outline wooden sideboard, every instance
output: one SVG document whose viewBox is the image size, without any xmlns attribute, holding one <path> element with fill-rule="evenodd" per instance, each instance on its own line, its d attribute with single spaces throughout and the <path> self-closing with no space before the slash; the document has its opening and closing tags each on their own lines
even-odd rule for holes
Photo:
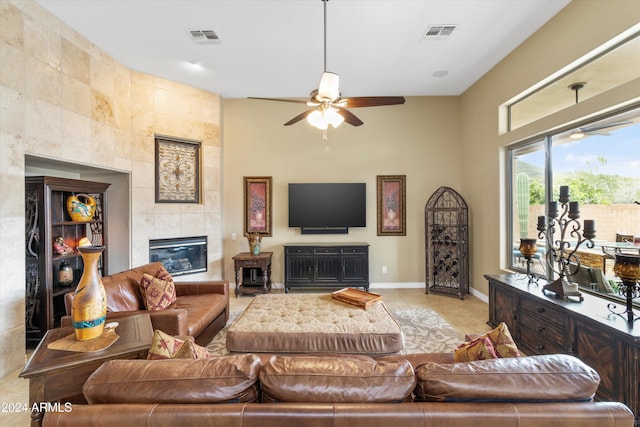
<svg viewBox="0 0 640 427">
<path fill-rule="evenodd" d="M 365 243 L 310 243 L 306 244 L 298 243 L 284 245 L 285 261 L 285 292 L 288 293 L 291 287 L 341 287 L 348 286 L 369 288 L 369 272 L 368 251 L 369 245 Z"/>
<path fill-rule="evenodd" d="M 602 379 L 595 399 L 603 401 L 616 401 L 625 403 L 635 414 L 635 427 L 640 426 L 640 320 L 631 325 L 623 318 L 608 311 L 607 304 L 611 301 L 584 293 L 584 301 L 558 299 L 541 291 L 548 282 L 542 280 L 537 284 L 529 284 L 526 277 L 510 274 L 484 275 L 489 283 L 489 325 L 496 327 L 501 321 L 506 323 L 520 349 L 527 355 L 562 353 L 574 355 L 596 370 Z"/>
</svg>

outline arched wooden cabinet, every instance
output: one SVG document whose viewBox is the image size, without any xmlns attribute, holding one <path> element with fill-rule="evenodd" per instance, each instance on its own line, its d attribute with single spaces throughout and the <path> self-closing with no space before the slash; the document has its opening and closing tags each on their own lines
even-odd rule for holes
<svg viewBox="0 0 640 427">
<path fill-rule="evenodd" d="M 454 294 L 463 299 L 469 290 L 468 237 L 468 210 L 466 202 L 457 192 L 448 187 L 440 187 L 429 199 L 425 208 L 425 245 L 426 267 L 426 294 L 433 293 Z"/>
</svg>

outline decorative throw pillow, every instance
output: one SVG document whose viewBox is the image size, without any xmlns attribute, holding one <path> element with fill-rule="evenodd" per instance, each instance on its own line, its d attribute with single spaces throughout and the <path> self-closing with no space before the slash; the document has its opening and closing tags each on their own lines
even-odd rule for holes
<svg viewBox="0 0 640 427">
<path fill-rule="evenodd" d="M 501 322 L 495 329 L 458 346 L 454 355 L 457 362 L 488 359 L 493 358 L 499 358 L 520 357 L 520 353 L 505 323 Z M 483 339 L 488 339 L 492 349 L 489 351 Z M 469 360 L 464 360 L 467 350 L 471 351 Z M 484 357 L 493 353 L 494 357 Z M 477 355 L 477 358 L 473 358 L 473 355 Z"/>
<path fill-rule="evenodd" d="M 159 330 L 155 330 L 150 349 L 147 356 L 148 361 L 149 360 L 171 359 L 180 349 L 184 345 L 185 341 L 171 336 Z"/>
<path fill-rule="evenodd" d="M 176 359 L 205 359 L 209 357 L 209 353 L 207 348 L 200 346 L 196 344 L 192 341 L 186 341 L 171 358 Z"/>
<path fill-rule="evenodd" d="M 483 336 L 472 340 L 474 341 L 467 342 L 459 346 L 454 351 L 454 362 L 457 363 L 467 362 L 479 360 L 494 359 L 498 358 L 489 337 Z"/>
<path fill-rule="evenodd" d="M 496 354 L 499 358 L 520 357 L 520 353 L 513 339 L 507 326 L 504 322 L 501 322 L 495 329 L 484 335 L 490 339 Z"/>
<path fill-rule="evenodd" d="M 140 288 L 146 308 L 149 310 L 163 310 L 176 301 L 176 292 L 174 283 L 170 276 L 164 276 L 165 279 L 154 277 L 146 273 L 144 273 L 140 283 Z"/>
</svg>

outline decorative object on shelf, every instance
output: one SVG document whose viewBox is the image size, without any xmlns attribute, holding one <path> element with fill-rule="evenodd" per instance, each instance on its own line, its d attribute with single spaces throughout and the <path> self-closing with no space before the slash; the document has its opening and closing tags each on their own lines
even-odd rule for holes
<svg viewBox="0 0 640 427">
<path fill-rule="evenodd" d="M 619 286 L 618 291 L 626 300 L 626 309 L 621 312 L 615 312 L 616 304 L 612 303 L 607 304 L 609 311 L 622 317 L 627 319 L 628 323 L 632 325 L 634 321 L 640 319 L 640 315 L 634 313 L 632 300 L 636 298 L 640 297 L 640 255 L 618 253 L 614 255 L 616 259 L 614 267 L 614 272 L 622 281 L 622 285 Z"/>
<path fill-rule="evenodd" d="M 556 297 L 569 300 L 569 297 L 577 297 L 579 301 L 584 301 L 583 295 L 578 291 L 578 285 L 570 282 L 566 279 L 576 274 L 580 269 L 581 264 L 576 252 L 581 245 L 586 242 L 586 248 L 593 248 L 594 244 L 592 240 L 595 236 L 595 222 L 591 220 L 584 220 L 584 228 L 581 235 L 581 226 L 578 220 L 580 216 L 579 203 L 570 201 L 569 186 L 560 186 L 559 202 L 561 203 L 562 213 L 558 217 L 558 207 L 556 201 L 550 201 L 548 205 L 548 212 L 549 222 L 547 227 L 546 216 L 538 216 L 537 228 L 540 239 L 546 239 L 546 261 L 548 266 L 558 277 L 554 282 L 543 287 L 543 290 L 555 293 Z M 571 248 L 571 242 L 567 241 L 568 236 L 576 239 L 575 246 Z M 555 239 L 556 230 L 560 232 L 559 241 Z"/>
<path fill-rule="evenodd" d="M 271 185 L 272 177 L 244 177 L 244 209 L 245 233 L 257 233 L 263 236 L 272 236 L 272 231 Z"/>
<path fill-rule="evenodd" d="M 53 243 L 53 249 L 56 254 L 61 255 L 65 255 L 73 252 L 73 249 L 65 243 L 63 237 L 61 236 L 57 236 L 59 237 L 56 237 Z"/>
<path fill-rule="evenodd" d="M 377 236 L 406 236 L 406 175 L 386 175 L 384 176 L 377 176 Z"/>
<path fill-rule="evenodd" d="M 199 203 L 200 199 L 200 142 L 169 138 L 156 136 L 155 141 L 155 199 L 156 203 Z"/>
<path fill-rule="evenodd" d="M 73 269 L 67 262 L 63 260 L 60 264 L 58 268 L 58 273 L 57 282 L 58 286 L 63 287 L 67 287 L 73 285 Z"/>
<path fill-rule="evenodd" d="M 469 291 L 468 231 L 468 208 L 466 202 L 455 190 L 443 186 L 434 192 L 429 199 L 425 207 L 425 247 L 426 269 L 426 293 L 440 293 L 457 295 L 461 300 Z"/>
<path fill-rule="evenodd" d="M 522 238 L 520 243 L 519 250 L 522 255 L 526 261 L 527 270 L 526 275 L 528 278 L 528 282 L 529 284 L 538 282 L 538 277 L 531 272 L 531 266 L 533 262 L 533 257 L 537 252 L 537 239 L 531 238 Z"/>
<path fill-rule="evenodd" d="M 76 222 L 88 222 L 93 220 L 96 210 L 96 200 L 88 194 L 81 193 L 76 195 L 72 195 L 67 198 L 67 210 L 72 220 Z"/>
<path fill-rule="evenodd" d="M 259 233 L 245 233 L 245 236 L 248 240 L 251 255 L 256 255 L 260 254 L 261 248 L 261 243 L 262 235 Z"/>
<path fill-rule="evenodd" d="M 99 337 L 102 333 L 105 325 L 107 304 L 105 290 L 99 273 L 98 266 L 99 259 L 104 249 L 104 246 L 83 246 L 78 248 L 84 263 L 84 270 L 74 294 L 72 309 L 72 319 L 76 340 L 81 341 L 85 341 Z"/>
</svg>

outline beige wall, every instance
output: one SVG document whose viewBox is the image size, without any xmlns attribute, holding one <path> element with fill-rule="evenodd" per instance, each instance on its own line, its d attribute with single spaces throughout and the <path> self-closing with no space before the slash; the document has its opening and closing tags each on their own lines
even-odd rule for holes
<svg viewBox="0 0 640 427">
<path fill-rule="evenodd" d="M 509 134 L 498 135 L 498 106 L 640 22 L 640 3 L 632 0 L 618 1 L 581 0 L 571 2 L 540 30 L 527 40 L 461 96 L 461 125 L 462 170 L 463 194 L 470 206 L 471 216 L 471 282 L 478 291 L 486 294 L 488 290 L 483 274 L 498 273 L 506 264 L 506 251 L 502 244 L 506 229 L 503 205 L 504 201 L 503 147 L 529 136 L 542 133 L 592 114 L 605 111 L 613 106 L 640 101 L 640 82 L 636 81 L 585 101 L 519 129 Z"/>
<path fill-rule="evenodd" d="M 424 240 L 424 208 L 429 197 L 439 186 L 448 186 L 459 190 L 461 186 L 459 97 L 412 97 L 402 106 L 352 109 L 366 124 L 357 128 L 345 125 L 328 132 L 328 141 L 323 141 L 321 132 L 304 121 L 286 128 L 282 124 L 301 112 L 304 106 L 253 100 L 231 99 L 224 100 L 224 234 L 225 276 L 231 280 L 233 276 L 232 255 L 249 249 L 243 226 L 243 176 L 273 176 L 273 236 L 264 238 L 262 244 L 263 250 L 275 252 L 272 267 L 273 280 L 281 285 L 283 281 L 283 244 L 289 242 L 366 242 L 370 244 L 370 281 L 380 283 L 419 283 L 425 281 Z M 367 228 L 351 228 L 348 235 L 301 235 L 299 228 L 288 228 L 288 204 L 287 185 L 291 182 L 365 182 L 367 186 Z M 407 207 L 407 236 L 377 237 L 376 208 L 376 175 L 406 175 Z M 231 233 L 237 233 L 237 241 L 231 240 Z M 382 274 L 382 265 L 387 266 L 387 274 Z"/>
<path fill-rule="evenodd" d="M 25 281 L 24 268 L 24 197 L 25 155 L 101 168 L 104 176 L 104 169 L 130 175 L 130 188 L 125 188 L 129 201 L 130 237 L 124 244 L 131 247 L 129 263 L 136 265 L 148 262 L 148 240 L 154 238 L 197 235 L 207 235 L 209 243 L 209 272 L 200 277 L 218 278 L 222 276 L 221 215 L 220 100 L 217 95 L 128 70 L 74 32 L 34 2 L 2 0 L 0 7 L 0 296 L 0 377 L 23 366 L 25 353 L 24 306 Z M 195 205 L 154 204 L 154 133 L 202 141 L 203 181 L 203 203 Z"/>
</svg>

